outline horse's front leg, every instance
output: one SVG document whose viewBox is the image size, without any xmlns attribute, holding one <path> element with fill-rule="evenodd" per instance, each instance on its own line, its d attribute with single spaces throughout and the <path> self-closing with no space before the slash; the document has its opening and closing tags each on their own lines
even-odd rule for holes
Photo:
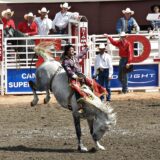
<svg viewBox="0 0 160 160">
<path fill-rule="evenodd" d="M 50 100 L 51 96 L 50 98 L 50 93 L 48 88 L 46 91 L 46 97 L 44 99 L 44 104 L 47 104 Z"/>
<path fill-rule="evenodd" d="M 80 121 L 80 117 L 78 116 L 74 116 L 73 114 L 75 129 L 76 129 L 76 133 L 78 141 L 78 150 L 82 152 L 87 152 L 88 150 L 83 144 L 81 138 L 81 130 Z"/>
<path fill-rule="evenodd" d="M 36 84 L 32 81 L 29 81 L 29 85 L 33 92 L 34 97 L 31 103 L 31 106 L 35 106 L 38 102 L 39 100 L 36 92 L 37 88 Z"/>
<path fill-rule="evenodd" d="M 105 147 L 101 145 L 97 139 L 93 136 L 93 121 L 95 120 L 87 120 L 88 122 L 89 127 L 90 131 L 90 135 L 91 134 L 96 146 L 96 149 L 101 150 L 105 150 Z"/>
</svg>

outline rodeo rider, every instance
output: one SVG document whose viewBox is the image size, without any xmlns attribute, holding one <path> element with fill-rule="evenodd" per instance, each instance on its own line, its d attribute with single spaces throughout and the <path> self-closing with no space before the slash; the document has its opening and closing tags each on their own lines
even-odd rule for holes
<svg viewBox="0 0 160 160">
<path fill-rule="evenodd" d="M 83 84 L 85 84 L 94 90 L 94 92 L 98 97 L 102 97 L 100 96 L 107 94 L 106 89 L 101 86 L 94 80 L 88 78 L 84 75 L 82 74 L 81 69 L 79 62 L 81 58 L 84 58 L 88 51 L 88 47 L 86 45 L 83 51 L 77 55 L 75 55 L 74 47 L 71 45 L 67 45 L 66 47 L 65 45 L 64 53 L 62 59 L 62 65 L 67 73 L 69 80 L 69 81 L 71 88 L 75 91 L 75 95 L 78 103 L 78 99 L 82 97 L 82 98 L 86 98 L 88 96 L 85 92 L 81 91 L 80 86 Z M 79 112 L 82 113 L 83 111 L 82 105 L 79 104 Z M 70 96 L 69 101 L 68 109 L 72 109 L 71 105 L 70 104 Z"/>
</svg>

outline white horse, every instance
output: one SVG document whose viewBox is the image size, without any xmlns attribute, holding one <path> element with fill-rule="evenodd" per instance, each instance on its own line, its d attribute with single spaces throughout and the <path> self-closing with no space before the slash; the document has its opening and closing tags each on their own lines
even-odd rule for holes
<svg viewBox="0 0 160 160">
<path fill-rule="evenodd" d="M 99 141 L 103 136 L 106 131 L 113 125 L 116 123 L 116 117 L 114 112 L 113 114 L 113 110 L 111 107 L 107 107 L 106 104 L 102 103 L 92 92 L 92 91 L 87 89 L 87 87 L 84 87 L 84 90 L 86 90 L 95 98 L 95 102 L 94 102 L 97 107 L 94 107 L 91 103 L 81 102 L 83 105 L 84 111 L 81 115 L 78 111 L 78 105 L 74 93 L 71 99 L 72 113 L 74 121 L 77 136 L 78 140 L 78 150 L 83 151 L 88 151 L 88 150 L 83 144 L 81 139 L 81 135 L 80 118 L 84 118 L 88 121 L 89 129 L 90 127 L 90 132 L 97 148 L 98 149 L 105 150 L 105 147 L 100 144 Z M 68 83 L 68 79 L 67 75 L 65 71 L 62 67 L 60 63 L 49 57 L 45 55 L 45 61 L 38 69 L 37 67 L 36 76 L 36 81 L 35 83 L 31 81 L 29 83 L 34 95 L 34 99 L 31 103 L 32 107 L 38 103 L 38 97 L 36 93 L 37 89 L 39 91 L 46 91 L 47 95 L 45 99 L 44 98 L 44 103 L 48 103 L 50 99 L 49 90 L 51 90 L 59 104 L 64 108 L 68 108 L 68 97 L 70 96 L 71 90 L 71 89 Z M 35 50 L 37 54 L 41 54 L 37 48 Z"/>
</svg>

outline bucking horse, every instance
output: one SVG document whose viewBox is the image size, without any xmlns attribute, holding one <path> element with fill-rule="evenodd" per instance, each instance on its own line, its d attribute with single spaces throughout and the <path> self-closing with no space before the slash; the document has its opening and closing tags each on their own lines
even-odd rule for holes
<svg viewBox="0 0 160 160">
<path fill-rule="evenodd" d="M 83 113 L 79 113 L 78 110 L 78 104 L 75 95 L 73 94 L 71 98 L 70 103 L 72 107 L 72 112 L 75 128 L 78 141 L 78 150 L 83 152 L 88 151 L 87 147 L 84 146 L 81 139 L 81 132 L 80 119 L 83 118 L 87 120 L 89 126 L 90 132 L 91 135 L 95 143 L 95 147 L 94 148 L 102 150 L 106 150 L 104 149 L 106 148 L 99 143 L 100 140 L 103 136 L 111 127 L 112 126 L 116 124 L 116 115 L 113 111 L 112 107 L 111 106 L 106 104 L 100 100 L 97 96 L 95 96 L 91 89 L 87 86 L 82 86 L 82 90 L 90 95 L 91 99 L 87 101 L 82 101 L 81 104 L 83 104 Z M 39 56 L 43 57 L 44 61 L 37 69 L 36 72 L 36 82 L 30 81 L 29 80 L 29 84 L 33 92 L 34 98 L 31 103 L 31 106 L 35 106 L 38 102 L 38 96 L 36 92 L 37 91 L 46 91 L 46 96 L 44 100 L 44 103 L 48 103 L 50 99 L 50 91 L 53 93 L 58 103 L 63 107 L 67 109 L 68 109 L 68 101 L 70 94 L 72 91 L 71 87 L 69 86 L 68 79 L 67 75 L 60 62 L 57 61 L 48 54 L 48 50 L 45 49 L 43 44 L 42 44 L 35 46 L 35 53 Z"/>
</svg>

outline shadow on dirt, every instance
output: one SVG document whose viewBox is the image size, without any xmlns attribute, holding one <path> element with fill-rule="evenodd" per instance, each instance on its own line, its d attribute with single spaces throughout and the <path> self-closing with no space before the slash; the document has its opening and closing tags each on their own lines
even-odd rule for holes
<svg viewBox="0 0 160 160">
<path fill-rule="evenodd" d="M 18 145 L 20 146 L 12 146 L 4 147 L 0 147 L 0 151 L 10 151 L 25 152 L 51 152 L 66 153 L 72 153 L 76 152 L 74 153 L 78 152 L 77 150 L 73 149 L 57 149 L 43 148 L 38 148 L 26 147 L 22 145 Z"/>
<path fill-rule="evenodd" d="M 17 146 L 12 146 L 4 147 L 0 147 L 0 151 L 4 151 L 19 152 L 38 152 L 36 153 L 41 152 L 48 152 L 52 153 L 50 152 L 57 153 L 94 153 L 98 151 L 94 148 L 91 148 L 90 150 L 86 152 L 82 151 L 79 151 L 75 149 L 66 149 L 68 148 L 62 149 L 58 149 L 42 148 L 36 148 L 28 147 L 21 145 Z"/>
</svg>

